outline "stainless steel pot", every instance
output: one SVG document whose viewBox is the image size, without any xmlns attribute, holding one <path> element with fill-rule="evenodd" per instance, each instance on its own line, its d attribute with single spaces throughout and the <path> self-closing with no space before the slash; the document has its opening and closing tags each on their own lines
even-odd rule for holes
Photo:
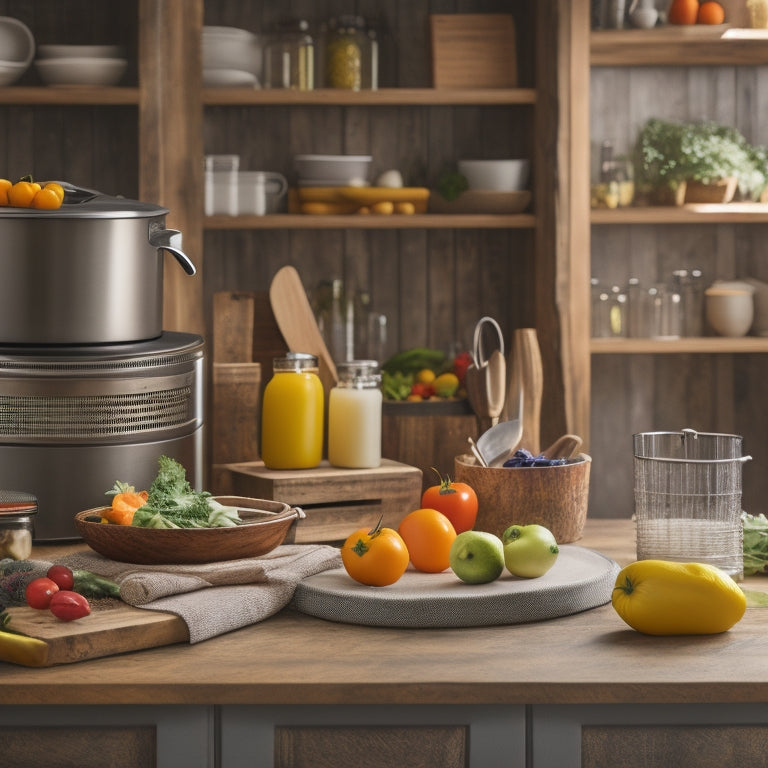
<svg viewBox="0 0 768 768">
<path fill-rule="evenodd" d="M 64 184 L 65 196 L 61 209 L 49 211 L 0 206 L 0 344 L 104 344 L 142 341 L 159 337 L 162 331 L 163 285 L 163 251 L 171 252 L 188 275 L 195 275 L 195 266 L 181 250 L 181 232 L 165 228 L 165 208 Z"/>
</svg>

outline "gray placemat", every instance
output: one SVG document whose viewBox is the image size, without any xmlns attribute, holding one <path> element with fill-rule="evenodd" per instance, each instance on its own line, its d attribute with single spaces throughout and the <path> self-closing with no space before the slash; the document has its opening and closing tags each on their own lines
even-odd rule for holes
<svg viewBox="0 0 768 768">
<path fill-rule="evenodd" d="M 545 620 L 580 612 L 608 603 L 620 568 L 613 560 L 595 551 L 575 545 L 562 545 L 557 562 L 547 574 L 535 579 L 516 578 L 505 571 L 502 577 L 488 584 L 472 585 L 462 583 L 450 570 L 437 574 L 420 573 L 410 568 L 397 583 L 386 587 L 369 587 L 353 581 L 343 569 L 334 569 L 308 577 L 298 584 L 294 597 L 294 606 L 303 613 L 332 621 L 372 626 L 418 628 L 447 628 L 514 624 Z"/>
</svg>

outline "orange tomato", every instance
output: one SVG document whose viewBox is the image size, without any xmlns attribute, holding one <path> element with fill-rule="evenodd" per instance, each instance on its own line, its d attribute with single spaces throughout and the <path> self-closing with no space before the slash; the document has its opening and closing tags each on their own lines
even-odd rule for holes
<svg viewBox="0 0 768 768">
<path fill-rule="evenodd" d="M 53 210 L 59 209 L 61 206 L 61 200 L 55 190 L 47 187 L 37 192 L 32 199 L 31 203 L 31 207 L 36 209 Z"/>
<path fill-rule="evenodd" d="M 398 532 L 390 528 L 381 528 L 381 519 L 371 531 L 366 528 L 358 529 L 347 538 L 341 549 L 342 562 L 349 576 L 356 581 L 368 586 L 385 586 L 395 583 L 403 574 L 408 567 L 409 555 L 406 545 Z"/>
<path fill-rule="evenodd" d="M 108 522 L 124 525 L 131 525 L 136 510 L 147 502 L 149 492 L 145 491 L 138 492 L 132 491 L 126 491 L 118 493 L 113 497 L 111 507 L 103 511 L 102 518 Z"/>
<path fill-rule="evenodd" d="M 673 0 L 668 10 L 668 21 L 670 24 L 685 25 L 692 25 L 696 23 L 699 9 L 699 4 L 698 0 Z"/>
<path fill-rule="evenodd" d="M 721 4 L 713 0 L 708 0 L 700 5 L 697 16 L 697 23 L 702 24 L 718 25 L 724 23 L 725 17 L 725 13 Z"/>
<path fill-rule="evenodd" d="M 0 179 L 0 205 L 4 206 L 9 205 L 8 194 L 12 186 L 12 184 L 9 180 L 5 179 Z"/>
<path fill-rule="evenodd" d="M 63 202 L 65 193 L 63 186 L 56 182 L 44 182 L 43 189 L 47 190 L 49 189 L 55 192 L 60 202 Z"/>
<path fill-rule="evenodd" d="M 455 528 L 449 519 L 435 508 L 421 508 L 410 513 L 401 521 L 398 531 L 407 546 L 411 562 L 417 570 L 429 573 L 436 573 L 446 570 L 449 566 L 449 555 L 451 546 L 457 535 Z"/>
<path fill-rule="evenodd" d="M 39 184 L 28 181 L 19 181 L 14 183 L 8 192 L 8 198 L 11 205 L 17 207 L 30 207 L 33 200 L 38 191 L 41 189 Z"/>
</svg>

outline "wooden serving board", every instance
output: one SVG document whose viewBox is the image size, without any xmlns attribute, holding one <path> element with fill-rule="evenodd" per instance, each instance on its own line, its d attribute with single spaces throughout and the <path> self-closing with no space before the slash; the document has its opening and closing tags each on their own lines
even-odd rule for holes
<svg viewBox="0 0 768 768">
<path fill-rule="evenodd" d="M 294 598 L 297 609 L 304 613 L 328 620 L 368 626 L 422 628 L 440 628 L 509 625 L 551 619 L 587 610 L 609 602 L 620 567 L 613 560 L 595 551 L 575 545 L 562 545 L 557 562 L 544 576 L 534 579 L 517 578 L 506 572 L 493 583 L 474 585 L 462 583 L 450 570 L 435 574 L 420 573 L 409 568 L 399 581 L 387 587 L 369 587 L 353 581 L 343 569 L 328 571 L 307 578 L 298 585 Z"/>
<path fill-rule="evenodd" d="M 90 615 L 75 621 L 63 622 L 47 611 L 22 606 L 6 609 L 11 617 L 9 627 L 13 632 L 0 632 L 0 660 L 35 667 L 45 667 L 189 641 L 188 627 L 181 618 L 173 614 L 137 608 L 116 601 L 106 609 L 100 606 L 93 607 Z"/>
</svg>

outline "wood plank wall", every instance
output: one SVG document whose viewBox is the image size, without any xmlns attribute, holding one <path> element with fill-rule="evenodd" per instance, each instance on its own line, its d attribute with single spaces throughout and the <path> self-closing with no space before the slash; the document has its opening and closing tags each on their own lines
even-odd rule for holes
<svg viewBox="0 0 768 768">
<path fill-rule="evenodd" d="M 594 463 L 590 515 L 609 517 L 622 516 L 632 511 L 632 434 L 639 431 L 676 430 L 688 427 L 703 431 L 743 434 L 745 452 L 755 457 L 744 469 L 744 508 L 753 513 L 764 511 L 768 490 L 768 474 L 764 470 L 768 446 L 765 386 L 768 375 L 768 355 L 684 355 L 595 355 L 592 359 L 591 447 Z M 710 119 L 739 128 L 752 143 L 768 145 L 768 67 L 650 67 L 646 68 L 593 68 L 591 79 L 591 125 L 593 168 L 603 139 L 612 139 L 619 154 L 628 151 L 647 117 L 675 120 Z M 637 277 L 646 284 L 666 280 L 676 268 L 702 268 L 706 285 L 714 280 L 753 277 L 768 281 L 768 227 L 762 225 L 693 225 L 592 226 L 592 275 L 609 284 L 624 285 L 629 277 Z"/>
</svg>

